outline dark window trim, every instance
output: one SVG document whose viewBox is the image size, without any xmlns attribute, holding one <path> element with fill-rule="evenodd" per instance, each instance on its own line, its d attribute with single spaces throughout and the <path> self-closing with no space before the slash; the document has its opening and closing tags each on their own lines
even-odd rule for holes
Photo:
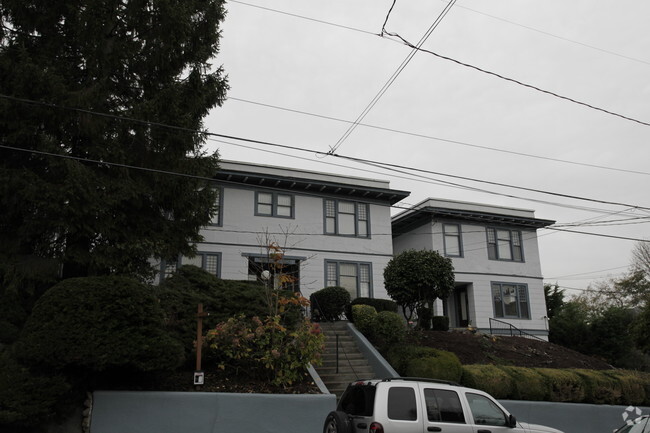
<svg viewBox="0 0 650 433">
<path fill-rule="evenodd" d="M 458 223 L 442 223 L 444 256 L 449 257 L 455 257 L 460 258 L 464 257 L 464 252 L 462 238 L 462 225 Z M 445 230 L 445 226 L 456 226 L 458 230 L 458 235 L 450 235 L 458 238 L 458 242 L 459 254 L 451 254 L 447 252 L 447 234 Z"/>
<path fill-rule="evenodd" d="M 492 260 L 510 262 L 524 263 L 525 261 L 523 234 L 521 230 L 499 227 L 490 226 L 486 228 L 486 238 L 488 253 L 488 259 Z M 512 258 L 499 258 L 498 241 L 498 231 L 508 231 L 510 234 L 510 253 Z M 513 233 L 517 233 L 520 245 L 519 246 L 520 259 L 515 258 L 516 254 L 515 253 Z M 490 231 L 494 233 L 495 243 L 490 243 Z M 494 245 L 493 250 L 491 250 L 491 245 Z"/>
<path fill-rule="evenodd" d="M 332 198 L 323 198 L 323 230 L 325 235 L 346 237 L 350 238 L 371 239 L 371 229 L 370 204 L 368 203 L 351 200 Z M 339 225 L 339 213 L 338 206 L 340 202 L 346 202 L 354 204 L 355 211 L 354 215 L 355 225 L 355 234 L 340 234 Z M 329 201 L 334 202 L 335 213 L 334 220 L 334 232 L 327 232 L 327 202 Z M 359 207 L 364 205 L 366 209 L 366 220 L 360 220 L 360 214 Z M 359 234 L 359 226 L 362 221 L 365 221 L 366 229 L 366 234 L 364 235 Z"/>
<path fill-rule="evenodd" d="M 255 208 L 254 212 L 255 216 L 272 217 L 276 218 L 295 219 L 295 196 L 292 194 L 280 192 L 264 191 L 255 191 Z M 291 199 L 290 210 L 290 216 L 280 215 L 278 213 L 278 196 L 287 196 Z M 266 194 L 271 195 L 271 213 L 263 213 L 259 211 L 260 202 L 259 201 L 259 194 Z"/>
<path fill-rule="evenodd" d="M 532 320 L 531 315 L 531 311 L 529 287 L 527 283 L 518 283 L 499 281 L 492 281 L 490 284 L 490 289 L 493 311 L 495 318 L 513 319 L 522 320 Z M 518 315 L 516 316 L 505 314 L 505 305 L 503 301 L 503 286 L 506 285 L 515 286 L 517 300 L 516 301 Z M 503 316 L 498 316 L 495 307 L 495 303 L 493 290 L 495 285 L 499 286 Z M 521 305 L 521 301 L 519 297 L 519 289 L 520 287 L 524 288 L 526 297 L 525 304 L 527 317 L 522 316 Z"/>
<path fill-rule="evenodd" d="M 340 286 L 340 264 L 353 264 L 357 266 L 357 281 L 356 285 L 357 297 L 361 297 L 360 290 L 361 277 L 360 268 L 361 265 L 368 266 L 368 275 L 369 279 L 368 284 L 368 297 L 374 297 L 373 272 L 373 263 L 370 262 L 347 260 L 325 259 L 324 262 L 324 280 L 325 286 L 329 286 L 328 281 L 328 265 L 332 263 L 336 264 L 336 286 Z"/>
<path fill-rule="evenodd" d="M 217 256 L 217 267 L 216 274 L 214 274 L 217 278 L 221 278 L 222 268 L 222 252 L 197 251 L 196 256 L 201 256 L 201 268 L 206 270 L 206 256 Z M 169 262 L 165 260 L 161 260 L 160 265 L 159 278 L 160 282 L 164 281 L 166 277 L 166 270 L 168 265 L 174 264 L 176 270 L 183 265 L 183 256 L 179 256 L 174 262 Z"/>
<path fill-rule="evenodd" d="M 218 204 L 217 220 L 218 221 L 214 222 L 214 216 L 211 220 L 207 226 L 222 227 L 223 225 L 223 202 L 224 188 L 220 186 L 216 186 L 218 187 L 213 187 L 219 191 Z"/>
</svg>

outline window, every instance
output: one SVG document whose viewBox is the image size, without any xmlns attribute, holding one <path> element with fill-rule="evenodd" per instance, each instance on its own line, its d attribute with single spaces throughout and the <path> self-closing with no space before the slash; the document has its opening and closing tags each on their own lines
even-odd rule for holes
<svg viewBox="0 0 650 433">
<path fill-rule="evenodd" d="M 213 275 L 219 277 L 220 275 L 221 253 L 214 253 L 200 252 L 191 258 L 183 256 L 174 262 L 161 262 L 161 272 L 160 276 L 161 281 L 169 277 L 180 267 L 184 265 L 193 265 L 203 269 Z"/>
<path fill-rule="evenodd" d="M 294 218 L 294 198 L 292 195 L 286 194 L 266 192 L 256 192 L 256 203 L 255 214 L 259 216 L 266 216 L 286 218 Z"/>
<path fill-rule="evenodd" d="M 222 196 L 223 196 L 221 188 L 215 188 L 216 197 L 215 202 L 216 200 L 215 207 L 215 212 L 211 219 L 210 224 L 211 225 L 222 226 Z"/>
<path fill-rule="evenodd" d="M 492 283 L 492 292 L 494 307 L 494 313 L 496 318 L 509 318 L 530 319 L 528 295 L 528 290 L 526 285 L 521 284 L 499 283 Z"/>
<path fill-rule="evenodd" d="M 326 199 L 324 203 L 325 209 L 325 233 L 328 234 L 344 236 L 369 237 L 369 204 L 331 199 Z"/>
<path fill-rule="evenodd" d="M 488 258 L 492 260 L 496 260 L 523 261 L 523 248 L 521 240 L 521 232 L 519 231 L 505 229 L 487 228 Z"/>
<path fill-rule="evenodd" d="M 508 424 L 506 415 L 496 403 L 483 395 L 468 393 L 466 395 L 474 421 L 474 424 L 479 425 L 502 426 L 507 426 Z"/>
<path fill-rule="evenodd" d="M 460 225 L 456 224 L 443 224 L 444 250 L 445 256 L 454 257 L 462 257 L 462 251 L 461 234 Z"/>
<path fill-rule="evenodd" d="M 300 262 L 301 258 L 297 258 L 283 257 L 282 261 L 278 263 L 267 256 L 261 255 L 252 255 L 248 257 L 248 281 L 259 281 L 274 285 L 272 287 L 295 291 L 299 291 L 300 267 Z M 269 271 L 269 277 L 266 282 L 262 277 L 262 272 Z"/>
<path fill-rule="evenodd" d="M 455 391 L 436 389 L 425 389 L 424 393 L 427 411 L 428 421 L 435 422 L 466 423 L 459 397 Z"/>
<path fill-rule="evenodd" d="M 364 297 L 370 297 L 372 289 L 371 284 L 371 263 L 366 263 L 335 261 L 326 261 L 326 286 L 338 286 L 343 287 L 350 292 L 351 298 Z"/>
<path fill-rule="evenodd" d="M 401 387 L 391 387 L 388 392 L 388 409 L 387 414 L 389 419 L 395 420 L 412 421 L 417 420 L 417 409 L 416 404 L 415 391 L 413 388 Z"/>
</svg>

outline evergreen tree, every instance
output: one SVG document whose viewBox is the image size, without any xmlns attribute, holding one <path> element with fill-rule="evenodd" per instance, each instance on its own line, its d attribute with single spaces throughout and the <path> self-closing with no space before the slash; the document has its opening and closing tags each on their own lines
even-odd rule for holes
<svg viewBox="0 0 650 433">
<path fill-rule="evenodd" d="M 208 223 L 216 205 L 216 194 L 207 181 L 218 168 L 217 154 L 207 154 L 203 149 L 202 120 L 210 109 L 223 102 L 228 85 L 222 69 L 209 64 L 219 49 L 220 25 L 225 13 L 222 0 L 0 0 L 0 60 L 0 241 L 6 261 L 21 262 L 33 256 L 56 259 L 62 266 L 64 276 L 98 275 L 113 272 L 149 276 L 149 257 L 169 258 L 191 253 L 193 243 L 199 241 L 198 229 Z"/>
</svg>

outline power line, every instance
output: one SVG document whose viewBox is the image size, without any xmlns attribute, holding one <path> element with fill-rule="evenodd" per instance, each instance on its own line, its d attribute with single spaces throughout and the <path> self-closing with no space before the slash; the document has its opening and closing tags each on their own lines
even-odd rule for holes
<svg viewBox="0 0 650 433">
<path fill-rule="evenodd" d="M 617 117 L 646 126 L 650 126 L 650 123 L 627 116 L 583 102 L 577 100 L 530 84 L 527 84 L 518 80 L 506 77 L 500 74 L 486 70 L 482 68 L 439 54 L 429 50 L 418 48 L 397 34 L 395 33 L 384 33 L 387 35 L 397 37 L 403 43 L 411 48 L 428 53 L 444 60 L 451 61 L 459 65 L 476 70 L 533 90 L 550 95 L 563 100 L 570 102 Z M 373 35 L 377 34 L 351 27 L 343 26 L 298 15 L 261 7 L 237 1 L 235 2 L 280 13 L 327 24 Z M 581 44 L 591 48 L 595 48 L 585 44 Z M 343 137 L 347 138 L 346 133 Z M 612 54 L 618 54 L 606 51 Z M 631 58 L 631 60 L 640 60 Z M 556 35 L 548 34 L 552 36 Z"/>
<path fill-rule="evenodd" d="M 641 175 L 650 176 L 650 172 L 640 171 L 600 165 L 574 161 L 514 151 L 449 139 L 438 137 L 385 127 L 364 123 L 360 123 L 357 125 L 398 134 L 453 144 L 490 151 L 550 161 L 587 167 Z M 228 96 L 228 100 L 251 104 L 294 113 L 338 122 L 349 123 L 354 123 L 348 120 L 304 111 L 240 98 Z"/>
<path fill-rule="evenodd" d="M 409 47 L 432 55 L 441 59 L 450 61 L 462 66 L 481 72 L 518 85 L 567 101 L 620 118 L 646 126 L 650 126 L 650 123 L 595 106 L 551 91 L 545 90 L 536 86 L 511 78 L 502 75 L 455 59 L 450 57 L 439 54 L 433 51 L 420 48 L 414 45 L 396 33 L 386 33 L 390 36 L 396 37 Z"/>
<path fill-rule="evenodd" d="M 625 207 L 643 210 L 650 210 L 650 208 L 641 206 L 584 197 L 524 187 L 445 173 L 371 160 L 359 158 L 332 153 L 269 142 L 265 141 L 190 129 L 154 122 L 144 121 L 128 117 L 98 112 L 90 110 L 66 107 L 55 104 L 42 102 L 0 94 L 0 98 L 33 105 L 39 105 L 54 109 L 63 109 L 111 118 L 116 120 L 133 122 L 147 125 L 205 135 L 207 137 L 217 137 L 257 144 L 309 153 L 323 156 L 329 155 L 363 164 L 382 168 L 389 171 L 407 170 L 419 173 L 430 174 L 492 185 L 557 196 L 571 199 Z M 25 150 L 4 145 L 0 147 L 17 150 Z M 90 161 L 102 163 L 102 161 Z"/>
<path fill-rule="evenodd" d="M 361 121 L 365 118 L 395 81 L 397 78 L 410 62 L 420 48 L 430 36 L 457 0 L 451 0 L 428 29 L 411 51 L 398 67 L 388 80 L 352 124 L 338 140 L 335 145 L 331 147 L 329 154 L 333 154 L 353 132 L 357 127 Z M 385 26 L 388 20 L 390 14 L 397 0 L 393 0 L 393 3 L 385 20 L 381 33 L 383 35 L 385 31 Z"/>
</svg>

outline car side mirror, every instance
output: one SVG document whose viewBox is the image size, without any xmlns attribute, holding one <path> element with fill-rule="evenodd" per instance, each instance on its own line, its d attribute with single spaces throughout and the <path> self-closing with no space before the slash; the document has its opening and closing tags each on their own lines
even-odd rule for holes
<svg viewBox="0 0 650 433">
<path fill-rule="evenodd" d="M 510 414 L 508 418 L 508 422 L 507 427 L 511 428 L 515 428 L 517 423 L 517 421 L 514 415 Z"/>
</svg>

